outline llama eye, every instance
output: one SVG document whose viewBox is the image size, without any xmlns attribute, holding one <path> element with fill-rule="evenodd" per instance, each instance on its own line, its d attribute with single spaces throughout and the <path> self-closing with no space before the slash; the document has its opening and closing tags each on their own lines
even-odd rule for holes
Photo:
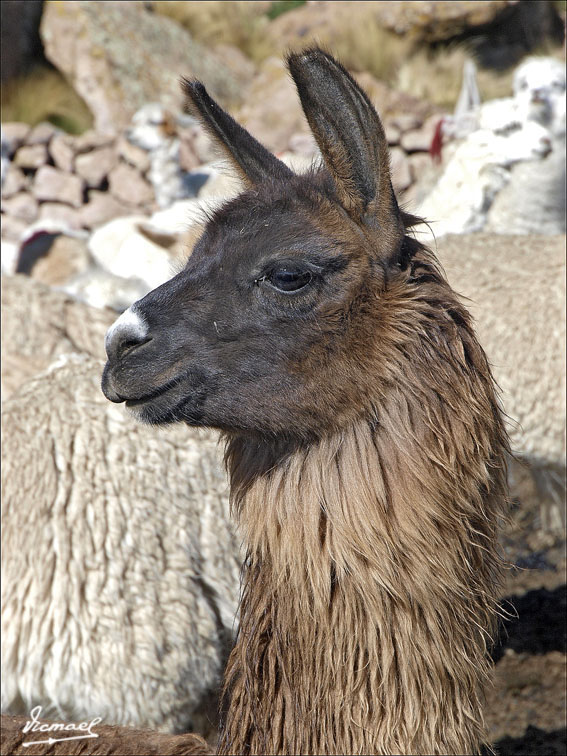
<svg viewBox="0 0 567 756">
<path fill-rule="evenodd" d="M 312 278 L 311 272 L 303 269 L 295 268 L 286 268 L 276 269 L 265 278 L 272 286 L 280 291 L 287 292 L 297 291 L 303 288 L 309 284 Z"/>
</svg>

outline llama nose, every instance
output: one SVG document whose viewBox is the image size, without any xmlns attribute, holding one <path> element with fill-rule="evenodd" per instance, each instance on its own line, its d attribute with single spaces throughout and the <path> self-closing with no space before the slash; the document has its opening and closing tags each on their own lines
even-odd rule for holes
<svg viewBox="0 0 567 756">
<path fill-rule="evenodd" d="M 131 352 L 150 341 L 152 337 L 149 334 L 147 326 L 138 313 L 131 307 L 122 314 L 109 329 L 105 338 L 105 347 L 109 361 L 116 361 L 125 356 L 126 353 Z"/>
</svg>

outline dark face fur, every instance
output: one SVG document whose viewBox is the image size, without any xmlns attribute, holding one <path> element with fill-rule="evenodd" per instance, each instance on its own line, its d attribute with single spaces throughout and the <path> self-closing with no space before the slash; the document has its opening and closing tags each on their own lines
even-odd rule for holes
<svg viewBox="0 0 567 756">
<path fill-rule="evenodd" d="M 222 145 L 250 188 L 218 211 L 208 223 L 184 270 L 138 302 L 114 325 L 107 337 L 108 360 L 101 385 L 111 401 L 124 401 L 140 420 L 152 423 L 184 422 L 232 431 L 309 438 L 351 419 L 352 407 L 364 408 L 371 391 L 370 353 L 380 346 L 380 300 L 389 279 L 399 272 L 405 248 L 404 225 L 391 188 L 386 141 L 376 112 L 348 74 L 329 56 L 317 50 L 289 58 L 289 66 L 325 162 L 325 168 L 301 177 L 293 174 L 215 104 L 199 83 L 185 83 L 190 105 L 200 114 L 213 137 Z"/>
</svg>

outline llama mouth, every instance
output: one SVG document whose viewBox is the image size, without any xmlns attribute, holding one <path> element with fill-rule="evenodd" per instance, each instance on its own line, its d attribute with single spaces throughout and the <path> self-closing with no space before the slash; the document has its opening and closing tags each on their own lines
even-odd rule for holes
<svg viewBox="0 0 567 756">
<path fill-rule="evenodd" d="M 184 376 L 182 375 L 157 388 L 151 392 L 135 399 L 130 398 L 128 399 L 124 399 L 125 405 L 128 408 L 136 407 L 152 401 L 163 395 L 178 385 L 183 380 Z"/>
</svg>

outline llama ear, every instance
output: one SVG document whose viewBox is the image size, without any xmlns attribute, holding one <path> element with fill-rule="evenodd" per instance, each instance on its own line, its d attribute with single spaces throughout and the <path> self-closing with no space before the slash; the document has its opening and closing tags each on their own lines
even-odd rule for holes
<svg viewBox="0 0 567 756">
<path fill-rule="evenodd" d="M 288 179 L 293 175 L 292 171 L 254 138 L 210 97 L 202 83 L 194 80 L 181 79 L 181 84 L 186 97 L 186 108 L 189 113 L 197 115 L 216 144 L 221 147 L 232 163 L 237 169 L 241 178 L 249 185 L 255 185 L 267 180 L 280 179 Z"/>
<path fill-rule="evenodd" d="M 320 149 L 327 168 L 334 180 L 339 200 L 350 214 L 359 219 L 377 219 L 382 224 L 399 219 L 400 214 L 391 183 L 389 165 L 389 151 L 383 128 L 379 118 L 368 98 L 345 69 L 328 54 L 317 48 L 287 56 L 288 67 L 296 85 L 305 115 Z"/>
</svg>

